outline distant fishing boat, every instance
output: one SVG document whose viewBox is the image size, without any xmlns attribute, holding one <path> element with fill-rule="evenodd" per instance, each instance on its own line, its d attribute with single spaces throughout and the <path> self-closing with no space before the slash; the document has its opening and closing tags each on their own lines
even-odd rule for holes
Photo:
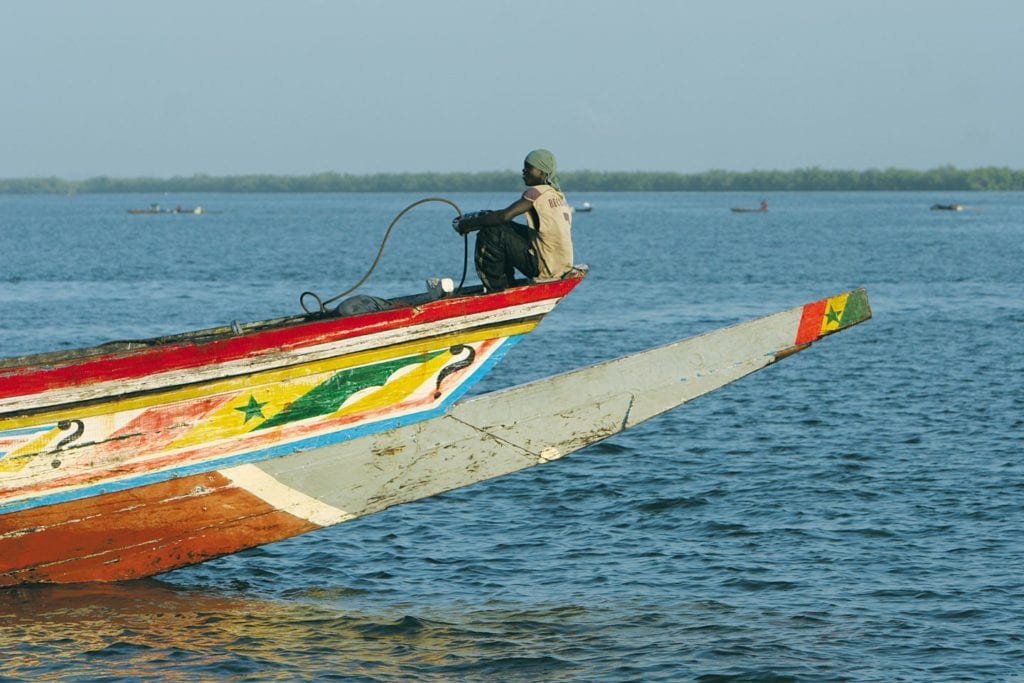
<svg viewBox="0 0 1024 683">
<path fill-rule="evenodd" d="M 964 210 L 964 205 L 958 203 L 946 204 L 937 204 L 939 203 L 931 205 L 930 209 L 934 211 L 949 211 L 960 212 Z"/>
<path fill-rule="evenodd" d="M 164 213 L 159 203 L 152 203 L 149 207 L 141 208 L 129 209 L 127 210 L 129 214 L 157 214 Z"/>
<path fill-rule="evenodd" d="M 766 200 L 762 200 L 759 207 L 755 208 L 749 208 L 737 207 L 731 208 L 731 212 L 742 213 L 763 213 L 768 211 L 768 204 Z"/>
<path fill-rule="evenodd" d="M 173 209 L 163 209 L 159 203 L 152 203 L 149 207 L 143 208 L 128 209 L 128 214 L 156 214 L 169 213 L 178 214 L 201 215 L 207 212 L 202 206 L 190 207 L 183 207 L 179 205 Z"/>
<path fill-rule="evenodd" d="M 579 206 L 574 208 L 574 212 L 578 213 L 592 212 L 592 206 L 590 202 L 585 201 Z"/>
</svg>

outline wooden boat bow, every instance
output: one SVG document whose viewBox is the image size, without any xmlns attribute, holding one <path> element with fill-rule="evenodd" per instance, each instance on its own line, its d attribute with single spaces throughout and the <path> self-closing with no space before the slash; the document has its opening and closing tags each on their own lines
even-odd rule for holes
<svg viewBox="0 0 1024 683">
<path fill-rule="evenodd" d="M 474 375 L 473 364 L 454 368 L 469 355 L 494 357 L 495 334 L 518 335 L 526 328 L 482 325 L 401 346 L 396 353 L 366 352 L 325 371 L 318 360 L 286 372 L 278 368 L 224 380 L 204 394 L 192 386 L 94 402 L 71 402 L 72 412 L 47 408 L 0 417 L 0 586 L 40 582 L 114 581 L 148 576 L 346 521 L 404 503 L 564 457 L 805 349 L 823 337 L 863 322 L 872 316 L 866 291 L 859 289 L 652 349 L 475 398 L 459 400 L 466 384 Z M 307 382 L 332 389 L 313 401 L 300 392 L 284 407 L 278 394 Z M 523 292 L 508 294 L 510 307 Z M 557 287 L 528 296 L 562 292 Z M 139 405 L 157 396 L 161 403 Z"/>
</svg>

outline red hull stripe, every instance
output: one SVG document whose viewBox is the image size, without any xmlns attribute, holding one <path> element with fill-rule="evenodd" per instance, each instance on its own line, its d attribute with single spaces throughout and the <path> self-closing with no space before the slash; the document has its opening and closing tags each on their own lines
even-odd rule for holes
<svg viewBox="0 0 1024 683">
<path fill-rule="evenodd" d="M 487 312 L 521 304 L 563 297 L 580 282 L 580 276 L 548 283 L 516 288 L 489 295 L 437 300 L 417 307 L 407 307 L 357 316 L 316 321 L 203 343 L 184 342 L 176 345 L 140 349 L 125 353 L 94 357 L 83 361 L 43 368 L 10 368 L 0 372 L 0 398 L 33 394 L 70 385 L 79 386 L 96 382 L 142 377 L 161 372 L 184 370 L 258 356 L 262 354 L 296 349 L 330 340 L 338 340 L 457 317 Z"/>
<path fill-rule="evenodd" d="M 135 489 L 0 516 L 0 586 L 29 582 L 57 582 L 112 581 L 141 578 L 320 528 L 316 524 L 275 509 L 260 498 L 237 486 L 217 472 L 171 480 Z"/>
<path fill-rule="evenodd" d="M 818 339 L 821 335 L 821 329 L 822 319 L 829 299 L 821 299 L 823 300 L 809 303 L 804 306 L 795 341 L 796 346 L 812 342 Z"/>
</svg>

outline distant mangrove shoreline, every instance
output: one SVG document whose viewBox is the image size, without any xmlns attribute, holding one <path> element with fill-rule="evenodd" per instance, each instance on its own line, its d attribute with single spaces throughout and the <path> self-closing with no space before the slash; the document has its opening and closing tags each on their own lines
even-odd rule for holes
<svg viewBox="0 0 1024 683">
<path fill-rule="evenodd" d="M 570 192 L 748 191 L 755 192 L 790 191 L 1024 191 L 1024 171 L 1001 167 L 966 169 L 944 166 L 924 171 L 907 169 L 831 170 L 816 167 L 792 170 L 756 170 L 743 172 L 720 170 L 691 173 L 629 171 L 569 171 L 561 174 L 563 187 Z M 383 173 L 360 175 L 326 172 L 308 175 L 269 175 L 265 174 L 214 176 L 200 174 L 167 178 L 116 178 L 103 176 L 82 180 L 66 180 L 54 177 L 40 178 L 0 179 L 0 194 L 73 194 L 198 192 L 207 193 L 335 193 L 358 192 L 473 192 L 514 191 L 522 186 L 520 174 L 514 170 L 470 173 Z"/>
</svg>

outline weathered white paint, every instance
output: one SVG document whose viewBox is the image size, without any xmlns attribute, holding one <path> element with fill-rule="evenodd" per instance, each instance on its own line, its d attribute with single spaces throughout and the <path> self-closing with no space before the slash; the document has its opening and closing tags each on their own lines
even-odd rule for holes
<svg viewBox="0 0 1024 683">
<path fill-rule="evenodd" d="M 355 517 L 553 460 L 611 436 L 753 372 L 794 351 L 793 342 L 802 307 L 607 362 L 460 402 L 442 417 L 351 442 L 268 461 L 257 465 L 282 483 L 345 510 Z"/>
<path fill-rule="evenodd" d="M 220 474 L 228 478 L 237 486 L 258 497 L 277 509 L 283 511 L 321 526 L 329 526 L 355 517 L 348 513 L 287 486 L 254 465 L 244 465 L 221 470 Z"/>
</svg>

